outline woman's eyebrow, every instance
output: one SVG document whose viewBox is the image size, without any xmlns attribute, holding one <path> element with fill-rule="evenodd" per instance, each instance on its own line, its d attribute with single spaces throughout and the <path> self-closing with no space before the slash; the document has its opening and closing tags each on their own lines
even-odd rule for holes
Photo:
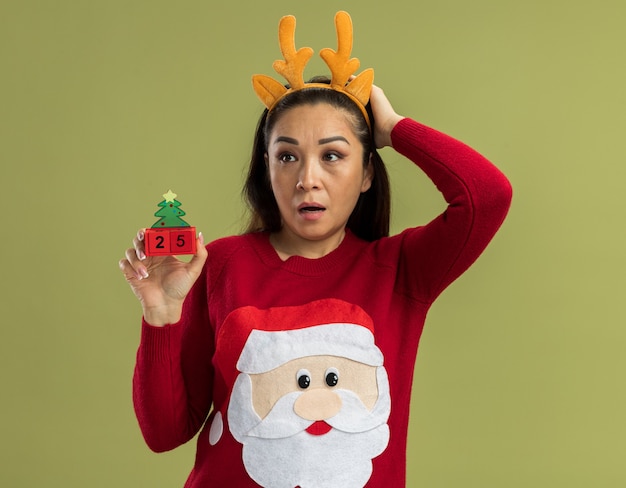
<svg viewBox="0 0 626 488">
<path fill-rule="evenodd" d="M 322 145 L 337 141 L 342 141 L 350 145 L 349 141 L 343 136 L 334 136 L 325 138 L 318 140 L 318 145 Z M 298 140 L 290 137 L 284 136 L 279 136 L 274 140 L 273 144 L 284 142 L 295 145 L 299 145 Z"/>
<path fill-rule="evenodd" d="M 349 141 L 344 137 L 342 136 L 335 136 L 327 138 L 321 139 L 317 143 L 321 145 L 336 141 L 342 141 L 350 145 Z"/>
<path fill-rule="evenodd" d="M 295 139 L 290 137 L 284 136 L 280 136 L 275 139 L 274 144 L 281 142 L 286 142 L 290 144 L 297 145 L 299 145 L 299 142 Z"/>
</svg>

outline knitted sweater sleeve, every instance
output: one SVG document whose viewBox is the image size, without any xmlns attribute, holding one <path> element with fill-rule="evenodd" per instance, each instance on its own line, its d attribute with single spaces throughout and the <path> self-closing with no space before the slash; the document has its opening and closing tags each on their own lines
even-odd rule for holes
<svg viewBox="0 0 626 488">
<path fill-rule="evenodd" d="M 142 319 L 140 346 L 138 350 L 133 380 L 133 401 L 138 422 L 147 445 L 156 452 L 171 450 L 189 441 L 200 429 L 210 411 L 213 374 L 210 358 L 213 347 L 213 335 L 209 326 L 206 296 L 206 269 L 198 279 L 185 301 L 181 319 L 178 323 L 155 328 Z"/>
<path fill-rule="evenodd" d="M 403 293 L 429 304 L 477 259 L 501 225 L 508 211 L 512 196 L 512 190 L 509 181 L 496 167 L 480 154 L 460 141 L 408 118 L 404 118 L 392 130 L 392 142 L 394 149 L 408 158 L 423 170 L 441 192 L 448 205 L 444 212 L 425 226 L 409 229 L 400 234 L 401 250 L 397 285 Z"/>
</svg>

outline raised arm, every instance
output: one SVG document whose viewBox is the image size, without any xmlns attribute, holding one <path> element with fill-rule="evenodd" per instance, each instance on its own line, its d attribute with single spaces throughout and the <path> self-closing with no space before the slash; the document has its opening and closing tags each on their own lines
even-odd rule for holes
<svg viewBox="0 0 626 488">
<path fill-rule="evenodd" d="M 511 186 L 504 174 L 483 156 L 465 144 L 445 134 L 410 119 L 397 116 L 382 92 L 372 91 L 372 107 L 377 121 L 377 106 L 381 107 L 382 121 L 376 134 L 377 145 L 390 145 L 421 168 L 441 192 L 448 205 L 445 211 L 425 226 L 406 230 L 397 238 L 402 240 L 402 248 L 398 279 L 398 286 L 416 299 L 431 302 L 453 281 L 465 271 L 480 255 L 501 225 L 508 211 L 512 196 Z"/>
</svg>

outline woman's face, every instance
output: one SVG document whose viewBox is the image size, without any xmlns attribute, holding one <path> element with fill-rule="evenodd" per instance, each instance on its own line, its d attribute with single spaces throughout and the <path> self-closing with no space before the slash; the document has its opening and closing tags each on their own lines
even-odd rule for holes
<svg viewBox="0 0 626 488">
<path fill-rule="evenodd" d="M 273 236 L 273 242 L 279 253 L 286 255 L 298 254 L 307 257 L 321 257 L 337 247 L 345 234 L 345 227 L 361 193 L 370 189 L 372 178 L 371 163 L 363 167 L 363 146 L 353 132 L 350 118 L 345 112 L 325 103 L 314 105 L 301 105 L 282 114 L 269 135 L 266 158 L 271 184 L 281 216 L 283 225 L 281 230 Z"/>
</svg>

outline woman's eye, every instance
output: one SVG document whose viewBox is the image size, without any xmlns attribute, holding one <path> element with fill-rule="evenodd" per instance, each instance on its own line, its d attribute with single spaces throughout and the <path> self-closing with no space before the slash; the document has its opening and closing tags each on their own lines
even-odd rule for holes
<svg viewBox="0 0 626 488">
<path fill-rule="evenodd" d="M 280 155 L 279 154 L 278 160 L 284 163 L 291 162 L 295 161 L 296 159 L 294 155 L 288 153 L 284 153 Z"/>
<path fill-rule="evenodd" d="M 327 153 L 324 157 L 326 161 L 329 161 L 333 162 L 338 160 L 342 158 L 336 153 Z"/>
</svg>

